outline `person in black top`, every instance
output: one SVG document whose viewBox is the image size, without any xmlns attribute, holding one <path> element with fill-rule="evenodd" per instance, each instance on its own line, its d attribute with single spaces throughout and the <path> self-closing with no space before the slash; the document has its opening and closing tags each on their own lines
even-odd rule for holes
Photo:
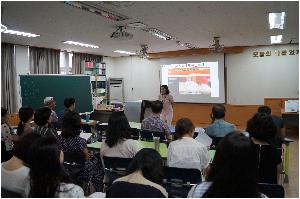
<svg viewBox="0 0 300 199">
<path fill-rule="evenodd" d="M 67 112 L 71 111 L 75 111 L 75 99 L 71 97 L 72 98 L 66 98 L 64 99 L 64 103 L 65 109 L 61 110 L 58 114 L 57 117 L 58 115 L 58 128 L 61 129 L 63 121 L 64 116 Z"/>
<path fill-rule="evenodd" d="M 267 106 L 261 106 L 258 108 L 258 112 L 261 113 L 265 113 L 271 116 L 273 121 L 276 126 L 277 130 L 274 139 L 269 140 L 267 141 L 275 147 L 278 148 L 282 148 L 282 144 L 283 140 L 285 137 L 285 131 L 283 123 L 283 120 L 281 116 L 273 115 L 271 113 L 271 108 Z"/>
<path fill-rule="evenodd" d="M 255 144 L 258 162 L 259 172 L 259 183 L 266 183 L 277 184 L 278 176 L 282 170 L 282 164 L 281 155 L 279 151 L 272 145 L 268 143 L 268 140 L 273 139 L 276 133 L 276 126 L 273 121 L 270 115 L 265 113 L 257 113 L 247 122 L 247 126 L 246 130 L 249 134 L 251 139 Z"/>
<path fill-rule="evenodd" d="M 162 159 L 159 153 L 153 149 L 148 148 L 144 148 L 139 151 L 133 159 L 129 166 L 127 171 L 127 175 L 116 180 L 114 182 L 110 188 L 106 191 L 106 197 L 111 198 L 161 198 L 168 197 L 166 190 L 160 185 L 162 182 L 162 166 L 163 164 Z"/>
</svg>

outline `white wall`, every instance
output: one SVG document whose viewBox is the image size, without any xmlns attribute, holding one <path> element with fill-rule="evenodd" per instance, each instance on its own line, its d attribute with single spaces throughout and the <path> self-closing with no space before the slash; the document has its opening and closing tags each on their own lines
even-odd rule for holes
<svg viewBox="0 0 300 199">
<path fill-rule="evenodd" d="M 264 97 L 298 97 L 299 91 L 299 59 L 298 55 L 293 55 L 279 56 L 275 55 L 275 50 L 286 50 L 299 49 L 297 45 L 279 45 L 277 46 L 255 47 L 247 48 L 243 53 L 237 54 L 229 54 L 225 56 L 225 65 L 227 68 L 227 103 L 231 104 L 258 105 L 264 103 Z M 159 88 L 160 82 L 159 75 L 160 65 L 171 61 L 176 63 L 180 60 L 185 59 L 196 60 L 201 61 L 203 57 L 198 56 L 184 57 L 155 60 L 149 60 L 136 57 L 126 57 L 114 58 L 110 63 L 113 72 L 110 77 L 123 78 L 124 82 L 125 100 L 127 101 L 145 99 L 151 100 L 156 99 L 159 93 Z M 252 53 L 256 51 L 261 52 L 271 51 L 272 55 L 269 57 L 258 58 L 252 57 Z"/>
<path fill-rule="evenodd" d="M 22 106 L 21 97 L 20 81 L 19 76 L 21 74 L 28 74 L 30 73 L 29 62 L 28 49 L 29 51 L 28 46 L 24 46 L 16 45 L 15 48 L 16 58 L 16 62 L 17 84 L 17 94 L 18 92 L 17 99 L 18 105 L 17 109 L 18 109 Z"/>
<path fill-rule="evenodd" d="M 159 71 L 160 67 L 157 61 L 152 61 L 133 56 L 128 57 L 112 58 L 114 59 L 112 67 L 113 69 L 113 74 L 109 77 L 118 78 L 123 78 L 124 84 L 124 89 L 125 101 L 134 101 L 138 100 L 147 99 L 152 100 L 157 99 L 159 92 L 160 88 Z"/>
<path fill-rule="evenodd" d="M 298 45 L 274 45 L 276 46 L 255 47 L 247 48 L 242 54 L 228 54 L 225 58 L 225 65 L 227 68 L 227 103 L 232 104 L 243 104 L 247 105 L 256 104 L 264 104 L 264 97 L 298 97 L 299 93 L 299 55 L 289 55 L 289 50 L 299 50 Z M 265 52 L 267 51 L 271 51 L 271 56 L 265 57 L 253 57 L 253 52 Z M 287 50 L 288 52 L 286 56 L 279 56 L 274 52 L 280 50 L 278 51 Z"/>
</svg>

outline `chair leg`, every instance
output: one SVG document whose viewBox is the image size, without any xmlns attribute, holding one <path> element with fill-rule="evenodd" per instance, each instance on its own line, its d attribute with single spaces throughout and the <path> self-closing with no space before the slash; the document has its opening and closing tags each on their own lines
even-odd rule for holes
<svg viewBox="0 0 300 199">
<path fill-rule="evenodd" d="M 289 145 L 287 142 L 286 146 L 284 162 L 284 170 L 285 172 L 284 183 L 288 183 L 289 182 L 288 175 L 289 159 Z"/>
</svg>

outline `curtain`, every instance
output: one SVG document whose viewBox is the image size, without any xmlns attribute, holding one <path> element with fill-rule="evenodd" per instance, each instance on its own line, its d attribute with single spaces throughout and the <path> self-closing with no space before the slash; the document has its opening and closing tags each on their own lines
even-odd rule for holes
<svg viewBox="0 0 300 199">
<path fill-rule="evenodd" d="M 1 96 L 1 106 L 7 109 L 9 113 L 13 113 L 18 112 L 17 107 L 18 106 L 17 101 L 17 75 L 16 71 L 15 54 L 15 46 L 12 44 L 5 43 L 1 43 L 1 91 L 2 89 Z"/>
<path fill-rule="evenodd" d="M 81 65 L 82 61 L 89 61 L 98 62 L 96 63 L 102 62 L 103 58 L 104 57 L 100 55 L 96 55 L 81 53 L 73 52 L 72 63 L 72 74 L 83 74 L 83 70 L 84 71 L 82 64 Z"/>
<path fill-rule="evenodd" d="M 33 47 L 29 47 L 29 51 L 30 73 L 33 74 L 60 74 L 60 62 L 59 64 L 60 58 L 60 50 L 49 49 L 43 48 Z"/>
</svg>

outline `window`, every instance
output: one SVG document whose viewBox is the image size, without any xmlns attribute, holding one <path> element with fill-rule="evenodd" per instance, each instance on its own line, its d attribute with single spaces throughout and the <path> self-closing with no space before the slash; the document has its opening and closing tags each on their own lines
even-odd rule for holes
<svg viewBox="0 0 300 199">
<path fill-rule="evenodd" d="M 60 74 L 72 74 L 72 59 L 73 53 L 69 53 L 66 51 L 61 51 L 60 54 Z"/>
</svg>

